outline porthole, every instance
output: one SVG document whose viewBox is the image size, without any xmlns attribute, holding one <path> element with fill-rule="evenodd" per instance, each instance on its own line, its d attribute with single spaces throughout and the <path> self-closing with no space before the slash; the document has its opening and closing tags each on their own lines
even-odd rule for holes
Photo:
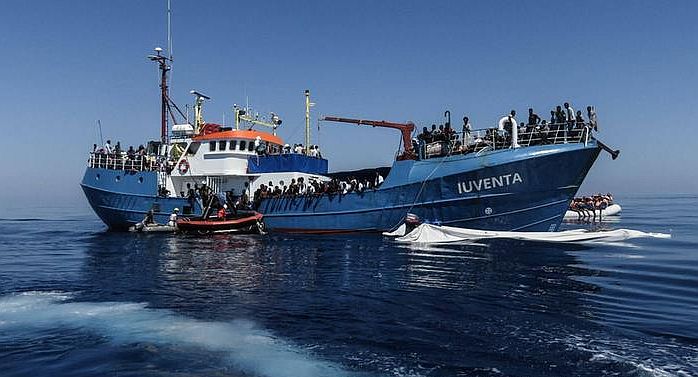
<svg viewBox="0 0 698 377">
<path fill-rule="evenodd" d="M 143 177 L 139 177 L 138 180 L 139 183 L 143 183 L 144 180 Z"/>
<path fill-rule="evenodd" d="M 99 180 L 101 176 L 99 175 L 101 174 L 96 174 L 96 178 L 95 176 L 96 180 Z"/>
<path fill-rule="evenodd" d="M 115 179 L 117 183 L 118 182 L 121 180 L 121 177 L 117 175 Z"/>
</svg>

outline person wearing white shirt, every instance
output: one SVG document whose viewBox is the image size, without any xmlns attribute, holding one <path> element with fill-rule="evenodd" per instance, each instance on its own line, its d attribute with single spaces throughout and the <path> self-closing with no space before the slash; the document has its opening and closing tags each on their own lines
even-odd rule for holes
<svg viewBox="0 0 698 377">
<path fill-rule="evenodd" d="M 570 104 L 566 102 L 565 101 L 564 106 L 566 114 L 566 117 L 568 124 L 574 124 L 576 121 L 576 114 L 574 110 Z"/>
<path fill-rule="evenodd" d="M 113 148 L 111 144 L 111 140 L 107 140 L 106 144 L 104 145 L 104 149 L 105 153 L 110 154 L 114 153 L 113 152 Z"/>
<path fill-rule="evenodd" d="M 587 106 L 587 111 L 589 122 L 590 127 L 595 131 L 598 131 L 597 120 L 597 114 L 596 116 L 595 108 L 591 106 Z"/>
<path fill-rule="evenodd" d="M 384 179 L 377 171 L 374 183 L 374 187 L 378 187 L 383 183 Z"/>
<path fill-rule="evenodd" d="M 168 226 L 172 227 L 176 226 L 179 209 L 175 207 L 172 213 L 169 217 Z"/>
<path fill-rule="evenodd" d="M 471 133 L 472 129 L 468 116 L 464 117 L 463 118 L 462 140 L 462 145 L 467 146 L 470 144 L 471 138 Z"/>
</svg>

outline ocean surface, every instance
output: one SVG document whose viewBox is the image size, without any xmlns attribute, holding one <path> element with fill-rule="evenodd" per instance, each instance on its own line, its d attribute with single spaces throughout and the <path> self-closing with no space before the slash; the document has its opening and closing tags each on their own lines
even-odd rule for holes
<svg viewBox="0 0 698 377">
<path fill-rule="evenodd" d="M 587 376 L 698 376 L 698 195 L 617 197 L 624 210 L 620 218 L 603 226 L 672 234 L 672 239 L 643 239 L 593 246 L 496 241 L 472 245 L 427 247 L 403 246 L 376 235 L 305 236 L 273 234 L 265 236 L 219 235 L 204 237 L 110 233 L 90 211 L 67 208 L 34 208 L 0 212 L 0 376 Z M 567 228 L 591 227 L 587 224 L 566 224 Z"/>
</svg>

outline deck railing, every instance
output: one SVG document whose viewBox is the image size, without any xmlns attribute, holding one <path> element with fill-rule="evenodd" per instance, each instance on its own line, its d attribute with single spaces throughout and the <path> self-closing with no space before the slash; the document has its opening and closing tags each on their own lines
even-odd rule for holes
<svg viewBox="0 0 698 377">
<path fill-rule="evenodd" d="M 510 135 L 496 128 L 474 130 L 463 135 L 463 141 L 460 134 L 452 135 L 449 140 L 436 141 L 428 144 L 419 143 L 419 156 L 424 159 L 456 154 L 479 153 L 512 148 L 513 143 Z M 578 143 L 588 143 L 590 138 L 590 127 L 586 124 L 580 123 L 576 124 L 554 124 L 520 127 L 517 137 L 517 148 L 539 145 Z"/>
<path fill-rule="evenodd" d="M 159 170 L 159 165 L 154 157 L 141 155 L 129 156 L 123 153 L 121 154 L 112 154 L 93 152 L 89 154 L 88 166 L 92 168 L 101 168 L 114 170 L 135 171 L 155 171 Z"/>
</svg>

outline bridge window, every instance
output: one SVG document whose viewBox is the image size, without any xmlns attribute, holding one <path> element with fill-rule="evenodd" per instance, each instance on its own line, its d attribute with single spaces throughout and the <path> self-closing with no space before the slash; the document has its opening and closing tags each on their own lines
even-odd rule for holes
<svg viewBox="0 0 698 377">
<path fill-rule="evenodd" d="M 209 141 L 209 151 L 214 152 L 212 151 L 216 151 L 216 143 L 215 141 L 211 141 L 210 143 Z"/>
<path fill-rule="evenodd" d="M 237 145 L 237 140 L 230 140 L 229 145 L 229 149 L 230 151 L 234 151 L 236 149 Z"/>
<path fill-rule="evenodd" d="M 248 147 L 248 151 L 253 151 L 254 149 L 254 144 L 253 142 L 249 142 Z"/>
<path fill-rule="evenodd" d="M 226 149 L 226 143 L 228 143 L 224 140 L 225 141 L 219 141 L 219 151 L 225 151 Z"/>
<path fill-rule="evenodd" d="M 240 150 L 243 151 L 246 149 L 246 141 L 242 140 L 240 142 Z"/>
<path fill-rule="evenodd" d="M 197 152 L 200 146 L 200 143 L 198 142 L 192 142 L 189 146 L 187 151 L 187 155 L 195 155 Z"/>
</svg>

